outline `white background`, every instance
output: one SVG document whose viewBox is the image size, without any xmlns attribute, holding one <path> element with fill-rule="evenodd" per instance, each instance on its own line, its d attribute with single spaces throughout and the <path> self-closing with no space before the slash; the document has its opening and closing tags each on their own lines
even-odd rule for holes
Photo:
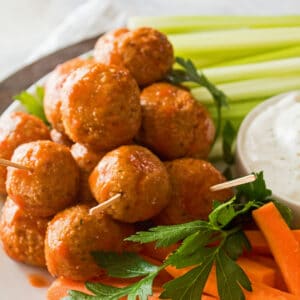
<svg viewBox="0 0 300 300">
<path fill-rule="evenodd" d="M 96 34 L 125 23 L 128 16 L 137 15 L 200 14 L 300 14 L 300 0 L 145 0 L 28 0 L 0 0 L 0 80 L 22 66 L 49 52 L 66 45 Z"/>
</svg>

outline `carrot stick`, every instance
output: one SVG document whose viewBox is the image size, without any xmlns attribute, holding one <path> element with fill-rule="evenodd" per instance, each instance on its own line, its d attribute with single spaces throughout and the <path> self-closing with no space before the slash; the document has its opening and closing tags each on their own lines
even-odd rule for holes
<svg viewBox="0 0 300 300">
<path fill-rule="evenodd" d="M 273 268 L 275 271 L 275 288 L 284 291 L 288 292 L 286 285 L 284 281 L 280 270 L 274 259 L 270 256 L 264 256 L 258 255 L 255 253 L 247 253 L 245 257 L 249 258 L 262 264 L 269 267 Z"/>
<path fill-rule="evenodd" d="M 47 292 L 47 300 L 58 300 L 63 298 L 67 296 L 68 289 L 69 290 L 75 290 L 83 292 L 88 294 L 92 294 L 86 288 L 84 282 L 78 282 L 66 279 L 61 278 L 57 278 L 51 285 L 48 289 Z"/>
<path fill-rule="evenodd" d="M 295 296 L 293 295 L 268 286 L 262 283 L 255 282 L 250 275 L 252 286 L 253 291 L 251 292 L 244 290 L 246 296 L 246 300 L 300 300 Z M 211 272 L 204 288 L 204 292 L 207 294 L 218 298 L 218 294 L 215 269 L 214 267 Z M 176 267 L 170 266 L 166 267 L 167 272 L 175 278 L 179 277 L 183 275 L 191 269 L 194 267 L 190 267 L 179 269 L 174 268 Z"/>
<path fill-rule="evenodd" d="M 253 218 L 265 237 L 276 262 L 280 269 L 288 289 L 291 293 L 299 297 L 300 295 L 300 247 L 298 242 L 286 223 L 273 203 L 271 202 L 253 211 Z"/>
<path fill-rule="evenodd" d="M 265 238 L 261 232 L 262 231 L 256 230 L 245 230 L 244 232 L 250 243 L 252 247 L 252 251 L 258 253 L 258 254 L 269 255 L 271 254 L 269 246 Z M 293 234 L 298 242 L 300 243 L 300 230 L 298 229 L 296 230 L 292 230 Z"/>
<path fill-rule="evenodd" d="M 274 287 L 275 287 L 276 281 L 276 272 L 275 268 L 259 263 L 258 261 L 252 260 L 248 258 L 240 257 L 237 261 L 237 262 L 249 277 L 251 277 L 254 281 L 261 282 L 269 286 Z"/>
</svg>

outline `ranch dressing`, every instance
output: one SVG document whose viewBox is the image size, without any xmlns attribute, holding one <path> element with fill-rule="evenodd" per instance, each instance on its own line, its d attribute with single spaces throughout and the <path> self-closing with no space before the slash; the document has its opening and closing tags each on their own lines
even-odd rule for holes
<svg viewBox="0 0 300 300">
<path fill-rule="evenodd" d="M 261 108 L 256 109 L 253 117 L 249 121 L 240 144 L 240 150 L 243 154 L 243 158 L 250 171 L 258 172 L 263 170 L 267 186 L 272 190 L 275 195 L 293 202 L 300 202 L 300 93 L 291 93 L 278 98 L 274 101 L 264 103 Z"/>
</svg>

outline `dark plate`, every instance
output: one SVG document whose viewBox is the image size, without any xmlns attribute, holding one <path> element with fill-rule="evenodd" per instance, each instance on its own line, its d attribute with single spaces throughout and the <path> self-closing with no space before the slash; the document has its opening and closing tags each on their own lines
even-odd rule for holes
<svg viewBox="0 0 300 300">
<path fill-rule="evenodd" d="M 52 70 L 58 64 L 75 57 L 92 49 L 98 37 L 93 37 L 95 38 L 88 39 L 70 46 L 59 50 L 49 55 L 42 58 L 18 71 L 7 78 L 0 82 L 0 115 L 12 102 L 13 96 L 17 94 L 21 91 L 27 88 Z"/>
</svg>

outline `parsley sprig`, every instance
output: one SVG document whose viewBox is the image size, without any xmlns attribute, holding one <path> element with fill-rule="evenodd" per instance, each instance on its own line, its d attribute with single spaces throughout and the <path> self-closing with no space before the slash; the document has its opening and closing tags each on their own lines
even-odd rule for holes
<svg viewBox="0 0 300 300">
<path fill-rule="evenodd" d="M 88 295 L 75 291 L 69 291 L 68 300 L 116 300 L 126 295 L 129 300 L 146 300 L 152 293 L 153 280 L 162 269 L 171 266 L 178 268 L 190 267 L 189 271 L 183 275 L 164 284 L 160 298 L 165 299 L 182 300 L 186 299 L 199 300 L 209 275 L 215 266 L 218 293 L 221 300 L 244 300 L 243 288 L 251 292 L 251 283 L 245 273 L 235 261 L 246 249 L 250 250 L 251 246 L 242 230 L 243 224 L 249 221 L 252 210 L 261 206 L 270 201 L 274 201 L 288 224 L 291 220 L 291 212 L 287 207 L 280 205 L 271 198 L 271 191 L 267 189 L 262 173 L 255 174 L 257 178 L 255 182 L 239 186 L 235 197 L 224 203 L 214 202 L 213 209 L 207 221 L 198 220 L 180 225 L 160 226 L 139 232 L 125 240 L 142 243 L 155 242 L 157 247 L 165 247 L 181 241 L 180 245 L 160 266 L 156 266 L 146 261 L 134 253 L 127 253 L 119 254 L 108 252 L 96 252 L 92 254 L 99 266 L 106 269 L 110 276 L 120 278 L 144 277 L 139 281 L 123 288 L 112 287 L 99 283 L 86 283 L 86 287 L 95 295 Z"/>
<path fill-rule="evenodd" d="M 18 94 L 18 95 L 14 96 L 14 100 L 17 100 L 21 102 L 21 103 L 30 114 L 34 115 L 39 118 L 47 124 L 48 124 L 48 122 L 45 115 L 43 106 L 44 94 L 44 87 L 40 86 L 36 86 L 35 91 L 34 93 L 30 93 L 27 91 L 23 91 Z"/>
<path fill-rule="evenodd" d="M 186 59 L 179 57 L 175 58 L 176 63 L 182 67 L 181 69 L 172 69 L 170 73 L 168 74 L 167 79 L 170 82 L 174 84 L 179 85 L 186 82 L 192 82 L 202 87 L 204 87 L 209 91 L 213 98 L 216 106 L 217 112 L 216 132 L 215 136 L 215 140 L 220 135 L 222 122 L 222 107 L 228 107 L 228 97 L 224 93 L 224 92 L 219 89 L 211 82 L 210 82 L 204 74 L 198 70 L 190 59 Z"/>
</svg>

